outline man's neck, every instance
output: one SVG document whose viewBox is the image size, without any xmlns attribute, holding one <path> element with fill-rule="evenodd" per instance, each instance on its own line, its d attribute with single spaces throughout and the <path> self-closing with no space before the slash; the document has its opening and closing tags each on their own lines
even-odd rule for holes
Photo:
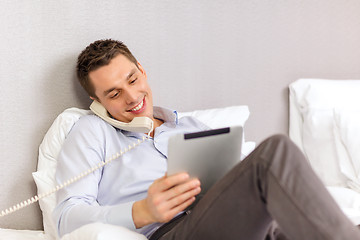
<svg viewBox="0 0 360 240">
<path fill-rule="evenodd" d="M 155 129 L 160 126 L 164 123 L 164 121 L 156 118 L 153 119 L 154 125 L 154 129 L 150 134 L 151 137 L 154 137 Z"/>
</svg>

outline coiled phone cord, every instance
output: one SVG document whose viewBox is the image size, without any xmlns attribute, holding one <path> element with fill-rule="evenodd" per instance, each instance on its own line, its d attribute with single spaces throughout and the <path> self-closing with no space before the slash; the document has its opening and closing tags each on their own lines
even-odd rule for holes
<svg viewBox="0 0 360 240">
<path fill-rule="evenodd" d="M 142 143 L 146 140 L 150 138 L 150 133 L 153 131 L 151 130 L 148 134 L 147 136 L 143 136 L 142 140 L 138 139 L 137 143 L 130 144 L 128 147 L 113 155 L 105 161 L 101 162 L 76 176 L 69 179 L 61 184 L 60 184 L 56 186 L 48 192 L 37 195 L 28 199 L 9 208 L 1 211 L 0 216 L 1 217 L 8 215 L 12 213 L 30 205 L 40 200 L 41 199 L 46 197 L 73 183 L 78 181 L 83 178 L 97 170 L 103 167 L 107 164 L 120 157 L 127 152 L 136 147 Z"/>
</svg>

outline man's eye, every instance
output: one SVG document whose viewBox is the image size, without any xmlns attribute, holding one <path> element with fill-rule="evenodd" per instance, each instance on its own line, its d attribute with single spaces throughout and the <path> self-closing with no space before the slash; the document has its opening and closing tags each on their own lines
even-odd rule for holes
<svg viewBox="0 0 360 240">
<path fill-rule="evenodd" d="M 119 92 L 116 92 L 116 93 L 110 96 L 110 98 L 116 98 L 119 94 Z"/>
<path fill-rule="evenodd" d="M 135 83 L 137 80 L 137 78 L 136 78 L 132 80 L 131 79 L 130 84 L 131 84 Z"/>
</svg>

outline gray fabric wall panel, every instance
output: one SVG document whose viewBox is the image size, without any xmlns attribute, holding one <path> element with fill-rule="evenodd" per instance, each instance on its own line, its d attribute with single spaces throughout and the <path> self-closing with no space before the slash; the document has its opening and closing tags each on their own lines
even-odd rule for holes
<svg viewBox="0 0 360 240">
<path fill-rule="evenodd" d="M 100 1 L 75 1 L 5 0 L 0 2 L 0 26 L 2 33 L 0 39 L 0 92 L 2 99 L 0 103 L 1 139 L 0 206 L 1 210 L 30 197 L 37 192 L 30 172 L 36 171 L 38 148 L 45 133 L 57 115 L 69 107 L 87 108 L 90 102 L 75 81 L 74 69 L 78 53 L 90 42 L 103 38 L 112 38 L 123 40 L 130 48 L 146 70 L 155 96 L 154 103 L 182 111 L 234 105 L 249 105 L 251 115 L 245 130 L 247 140 L 260 141 L 271 134 L 287 132 L 288 122 L 287 85 L 298 78 L 311 77 L 342 79 L 360 79 L 360 2 L 356 0 L 252 1 L 189 0 L 181 1 L 150 0 L 120 1 L 116 0 Z M 38 204 L 14 214 L 0 219 L 0 226 L 21 229 L 42 229 L 41 215 Z"/>
</svg>

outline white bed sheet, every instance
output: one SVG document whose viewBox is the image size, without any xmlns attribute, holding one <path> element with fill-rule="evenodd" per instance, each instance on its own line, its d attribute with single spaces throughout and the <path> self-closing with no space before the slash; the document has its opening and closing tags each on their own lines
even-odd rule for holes
<svg viewBox="0 0 360 240">
<path fill-rule="evenodd" d="M 23 230 L 3 229 L 0 228 L 0 240 L 47 240 L 43 231 L 39 231 Z"/>
</svg>

